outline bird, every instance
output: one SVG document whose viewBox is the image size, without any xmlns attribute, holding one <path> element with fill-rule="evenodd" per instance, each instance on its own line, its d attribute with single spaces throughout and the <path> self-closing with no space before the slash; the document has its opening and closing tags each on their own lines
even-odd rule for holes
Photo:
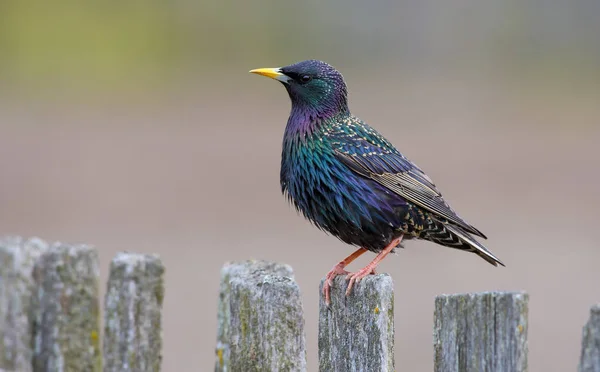
<svg viewBox="0 0 600 372">
<path fill-rule="evenodd" d="M 319 229 L 358 249 L 335 265 L 326 275 L 323 287 L 323 294 L 328 307 L 330 302 L 330 289 L 336 276 L 345 275 L 348 282 L 345 295 L 350 295 L 353 286 L 368 275 L 374 274 L 378 264 L 406 240 L 419 239 L 433 242 L 443 246 L 474 253 L 492 265 L 506 266 L 475 237 L 488 239 L 483 233 L 460 217 L 443 198 L 441 193 L 428 175 L 393 146 L 391 142 L 362 120 L 351 114 L 348 104 L 348 90 L 342 74 L 332 66 L 320 60 L 306 60 L 283 67 L 254 69 L 249 72 L 277 80 L 283 84 L 291 101 L 291 109 L 283 137 L 280 173 L 281 192 L 301 214 Z M 345 271 L 346 266 L 367 251 L 377 254 L 367 266 L 355 272 Z"/>
</svg>

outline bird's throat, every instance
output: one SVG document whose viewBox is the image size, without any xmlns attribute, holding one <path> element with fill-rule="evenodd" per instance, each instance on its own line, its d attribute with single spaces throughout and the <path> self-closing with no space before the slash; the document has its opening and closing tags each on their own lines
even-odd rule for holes
<svg viewBox="0 0 600 372">
<path fill-rule="evenodd" d="M 289 138 L 306 138 L 310 136 L 321 128 L 321 126 L 341 115 L 348 114 L 348 110 L 346 105 L 341 107 L 332 105 L 324 106 L 303 104 L 305 103 L 292 102 L 292 107 L 285 131 L 285 136 Z"/>
<path fill-rule="evenodd" d="M 318 130 L 321 124 L 322 120 L 315 111 L 309 110 L 296 110 L 292 109 L 285 130 L 285 138 L 294 139 L 299 139 L 306 138 Z"/>
</svg>

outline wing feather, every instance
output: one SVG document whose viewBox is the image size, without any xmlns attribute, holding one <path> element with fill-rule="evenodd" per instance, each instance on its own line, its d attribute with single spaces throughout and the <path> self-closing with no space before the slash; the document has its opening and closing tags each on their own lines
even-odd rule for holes
<svg viewBox="0 0 600 372">
<path fill-rule="evenodd" d="M 372 179 L 407 200 L 444 219 L 458 226 L 467 232 L 486 239 L 484 234 L 469 224 L 456 214 L 445 201 L 433 182 L 422 170 L 412 163 L 381 137 L 375 137 L 375 141 L 371 141 L 365 136 L 348 136 L 345 132 L 346 136 L 341 138 L 339 147 L 335 149 L 335 156 L 355 172 L 365 177 Z M 369 127 L 368 134 L 373 134 L 374 130 Z M 348 141 L 348 137 L 352 137 L 352 142 Z"/>
</svg>

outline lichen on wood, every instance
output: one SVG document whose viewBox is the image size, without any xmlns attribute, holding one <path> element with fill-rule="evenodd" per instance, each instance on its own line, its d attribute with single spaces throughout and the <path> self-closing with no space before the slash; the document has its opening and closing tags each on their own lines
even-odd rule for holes
<svg viewBox="0 0 600 372">
<path fill-rule="evenodd" d="M 164 267 L 159 257 L 155 255 L 150 255 L 127 253 L 120 253 L 111 261 L 110 272 L 105 300 L 105 321 L 103 351 L 104 357 L 104 371 L 118 372 L 137 371 L 159 371 L 161 367 L 162 355 L 162 340 L 161 313 L 164 294 Z"/>
<path fill-rule="evenodd" d="M 299 288 L 294 279 L 292 269 L 288 265 L 259 261 L 246 261 L 237 263 L 228 263 L 221 269 L 221 281 L 218 311 L 218 332 L 216 354 L 215 371 L 219 372 L 306 371 L 306 358 L 303 311 Z"/>
<path fill-rule="evenodd" d="M 42 254 L 36 265 L 34 274 L 37 286 L 37 295 L 35 299 L 34 371 L 56 371 L 60 372 L 101 371 L 98 285 L 99 273 L 98 256 L 96 250 L 86 245 L 69 245 L 57 243 L 51 246 L 49 250 Z"/>
<path fill-rule="evenodd" d="M 0 370 L 27 372 L 32 371 L 32 362 L 33 352 L 31 341 L 34 330 L 33 325 L 33 298 L 37 293 L 33 274 L 35 265 L 40 256 L 48 249 L 48 245 L 38 238 L 26 239 L 19 237 L 0 238 Z"/>
<path fill-rule="evenodd" d="M 437 296 L 435 302 L 434 325 L 434 372 L 475 372 L 500 371 L 523 372 L 527 371 L 527 360 L 528 346 L 527 342 L 528 322 L 528 295 L 523 292 L 486 292 L 481 293 L 446 295 Z"/>
<path fill-rule="evenodd" d="M 600 304 L 596 304 L 590 310 L 590 316 L 587 323 L 583 329 L 582 346 L 579 368 L 579 372 L 600 372 Z"/>
<path fill-rule="evenodd" d="M 319 290 L 320 303 L 319 308 L 319 330 L 318 337 L 319 359 L 319 371 L 324 372 L 348 372 L 371 371 L 394 372 L 394 299 L 393 282 L 390 276 L 386 274 L 380 274 L 366 277 L 353 287 L 352 291 L 347 297 L 345 293 L 348 282 L 343 276 L 336 277 L 331 292 L 331 300 L 329 308 L 325 303 L 322 293 L 323 280 Z"/>
</svg>

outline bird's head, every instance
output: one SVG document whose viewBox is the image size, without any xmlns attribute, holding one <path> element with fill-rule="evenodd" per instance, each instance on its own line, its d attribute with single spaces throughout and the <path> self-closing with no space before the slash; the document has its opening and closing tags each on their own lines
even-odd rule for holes
<svg viewBox="0 0 600 372">
<path fill-rule="evenodd" d="M 340 112 L 348 111 L 347 100 L 347 90 L 346 85 L 342 76 L 337 70 L 330 65 L 324 62 L 316 60 L 307 60 L 283 67 L 277 68 L 264 68 L 252 70 L 250 72 L 275 79 L 283 83 L 287 90 L 291 100 L 293 108 L 300 109 L 309 109 L 319 114 L 334 114 Z"/>
</svg>

